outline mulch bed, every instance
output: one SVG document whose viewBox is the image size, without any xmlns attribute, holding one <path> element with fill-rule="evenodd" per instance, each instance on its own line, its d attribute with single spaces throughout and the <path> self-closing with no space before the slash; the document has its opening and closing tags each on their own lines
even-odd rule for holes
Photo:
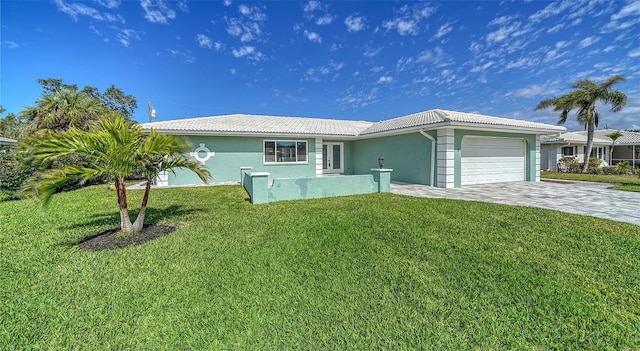
<svg viewBox="0 0 640 351">
<path fill-rule="evenodd" d="M 151 224 L 149 225 L 145 225 L 141 231 L 135 235 L 129 236 L 119 236 L 120 228 L 113 228 L 84 238 L 79 241 L 77 245 L 79 249 L 87 251 L 99 251 L 116 249 L 120 249 L 135 245 L 140 245 L 160 237 L 167 235 L 176 230 L 176 227 L 163 225 Z"/>
</svg>

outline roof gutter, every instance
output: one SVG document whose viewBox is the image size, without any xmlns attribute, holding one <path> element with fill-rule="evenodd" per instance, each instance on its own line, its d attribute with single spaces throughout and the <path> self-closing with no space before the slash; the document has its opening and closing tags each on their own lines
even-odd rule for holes
<svg viewBox="0 0 640 351">
<path fill-rule="evenodd" d="M 421 128 L 419 131 L 421 135 L 422 135 L 427 138 L 431 141 L 431 165 L 430 170 L 431 168 L 430 184 L 428 184 L 432 187 L 434 186 L 435 168 L 435 162 L 436 140 L 424 131 L 424 128 Z"/>
</svg>

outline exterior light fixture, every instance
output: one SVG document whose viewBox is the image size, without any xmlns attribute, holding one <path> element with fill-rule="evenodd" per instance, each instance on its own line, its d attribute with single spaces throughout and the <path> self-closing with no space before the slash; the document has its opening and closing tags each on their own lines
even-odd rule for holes
<svg viewBox="0 0 640 351">
<path fill-rule="evenodd" d="M 384 158 L 381 154 L 378 158 L 378 162 L 380 169 L 382 169 L 384 164 Z"/>
</svg>

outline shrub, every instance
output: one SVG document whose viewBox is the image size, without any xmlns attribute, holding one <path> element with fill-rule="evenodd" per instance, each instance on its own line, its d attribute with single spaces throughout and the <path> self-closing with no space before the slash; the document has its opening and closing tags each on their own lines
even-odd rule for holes
<svg viewBox="0 0 640 351">
<path fill-rule="evenodd" d="M 615 167 L 611 167 L 615 170 L 616 174 L 622 175 L 626 175 L 632 173 L 630 161 L 626 160 L 628 161 L 622 161 L 617 163 Z"/>
<path fill-rule="evenodd" d="M 36 169 L 22 160 L 16 153 L 11 151 L 6 153 L 0 153 L 0 201 L 22 198 L 22 188 L 25 182 L 35 173 Z"/>
<path fill-rule="evenodd" d="M 573 157 L 562 157 L 558 162 L 558 171 L 560 172 L 573 173 L 580 173 L 581 169 L 581 164 L 577 162 L 577 159 Z"/>
<path fill-rule="evenodd" d="M 594 157 L 590 157 L 588 160 L 587 173 L 594 174 L 600 174 L 604 173 L 602 163 L 603 165 L 603 161 L 598 158 Z"/>
</svg>

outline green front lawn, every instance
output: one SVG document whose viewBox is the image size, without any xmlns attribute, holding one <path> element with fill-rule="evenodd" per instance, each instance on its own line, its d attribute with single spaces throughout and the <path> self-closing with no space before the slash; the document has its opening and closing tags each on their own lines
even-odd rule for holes
<svg viewBox="0 0 640 351">
<path fill-rule="evenodd" d="M 544 178 L 581 181 L 597 182 L 610 183 L 614 184 L 613 189 L 619 190 L 640 192 L 640 178 L 636 175 L 609 175 L 587 174 L 553 172 L 541 171 L 541 177 Z"/>
<path fill-rule="evenodd" d="M 177 226 L 176 232 L 139 246 L 104 252 L 79 251 L 74 244 L 83 237 L 118 225 L 115 194 L 102 186 L 56 195 L 46 213 L 29 201 L 0 203 L 0 349 L 148 349 L 152 350 L 287 349 L 332 350 L 336 349 L 529 350 L 636 350 L 640 342 L 640 226 L 540 209 L 382 194 L 250 205 L 241 186 L 226 186 L 152 190 L 148 222 Z M 131 191 L 129 201 L 137 204 L 143 192 Z"/>
</svg>

